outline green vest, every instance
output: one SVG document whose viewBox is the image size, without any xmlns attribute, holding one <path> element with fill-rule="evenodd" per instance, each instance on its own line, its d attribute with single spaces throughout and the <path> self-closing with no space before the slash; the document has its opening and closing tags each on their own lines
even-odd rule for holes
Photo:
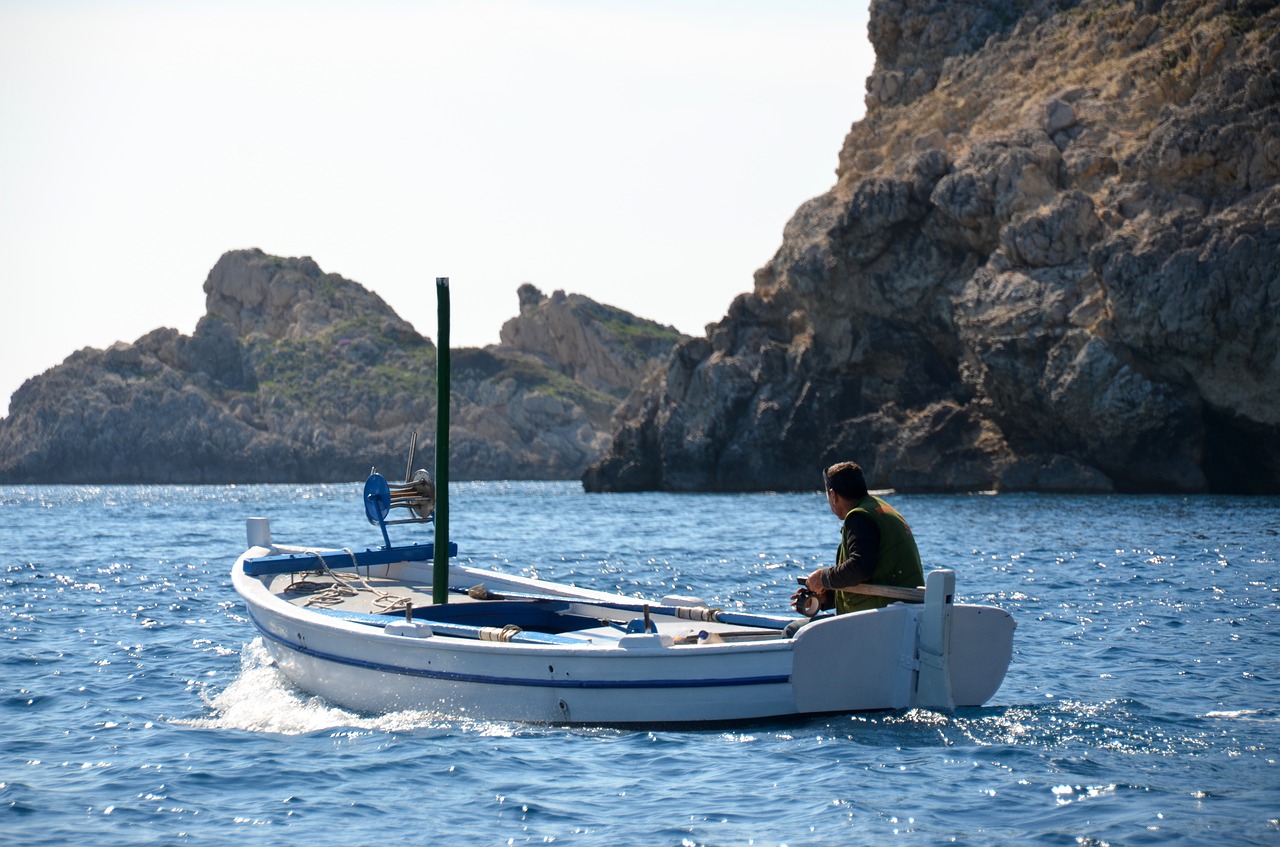
<svg viewBox="0 0 1280 847">
<path fill-rule="evenodd" d="M 909 526 L 901 514 L 880 498 L 869 495 L 854 506 L 846 516 L 860 514 L 872 519 L 879 530 L 880 540 L 873 574 L 868 581 L 872 583 L 916 588 L 923 584 L 923 570 L 917 546 Z M 888 598 L 857 594 L 836 590 L 836 610 L 838 614 L 882 607 L 893 601 Z M 846 556 L 843 539 L 837 552 L 837 562 L 842 562 Z"/>
</svg>

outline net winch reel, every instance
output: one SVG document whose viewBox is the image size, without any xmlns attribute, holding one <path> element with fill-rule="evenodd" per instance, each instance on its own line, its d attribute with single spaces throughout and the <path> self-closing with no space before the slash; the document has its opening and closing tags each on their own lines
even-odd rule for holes
<svg viewBox="0 0 1280 847">
<path fill-rule="evenodd" d="M 374 468 L 365 483 L 363 497 L 366 515 L 370 523 L 377 525 L 381 530 L 386 548 L 392 547 L 386 527 L 397 524 L 430 522 L 434 519 L 435 501 L 435 485 L 428 471 L 420 468 L 412 471 L 417 435 L 416 431 L 412 435 L 404 482 L 391 483 Z M 409 512 L 408 516 L 387 520 L 393 508 Z"/>
</svg>

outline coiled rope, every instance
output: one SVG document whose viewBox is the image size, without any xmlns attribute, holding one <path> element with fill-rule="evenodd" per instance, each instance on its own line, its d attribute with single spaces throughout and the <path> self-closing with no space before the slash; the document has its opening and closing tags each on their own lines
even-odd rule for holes
<svg viewBox="0 0 1280 847">
<path fill-rule="evenodd" d="M 374 595 L 373 606 L 381 611 L 388 612 L 400 609 L 412 610 L 413 602 L 411 597 L 389 593 L 370 584 L 359 572 L 356 556 L 349 548 L 342 549 L 351 559 L 354 572 L 350 574 L 341 574 L 332 570 L 322 555 L 316 551 L 309 551 L 320 562 L 320 571 L 331 579 L 333 583 L 326 585 L 303 579 L 292 583 L 286 588 L 288 592 L 313 595 L 306 601 L 305 606 L 333 607 L 352 597 L 357 596 L 362 589 Z M 358 583 L 359 588 L 351 584 Z"/>
<path fill-rule="evenodd" d="M 500 628 L 496 627 L 482 627 L 480 631 L 480 640 L 484 641 L 501 642 L 510 642 L 514 636 L 523 632 L 522 628 L 513 624 L 508 624 Z"/>
</svg>

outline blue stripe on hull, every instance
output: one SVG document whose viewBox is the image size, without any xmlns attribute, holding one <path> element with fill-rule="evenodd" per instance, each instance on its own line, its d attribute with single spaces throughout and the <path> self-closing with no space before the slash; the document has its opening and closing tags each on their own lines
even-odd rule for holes
<svg viewBox="0 0 1280 847">
<path fill-rule="evenodd" d="M 269 632 L 250 611 L 250 617 L 263 636 L 301 654 L 328 661 L 359 668 L 401 675 L 461 682 L 563 689 L 651 689 L 674 688 L 716 688 L 721 687 L 786 684 L 790 681 L 789 675 L 692 680 L 593 680 L 537 679 L 489 676 L 397 666 L 338 655 L 312 649 Z"/>
</svg>

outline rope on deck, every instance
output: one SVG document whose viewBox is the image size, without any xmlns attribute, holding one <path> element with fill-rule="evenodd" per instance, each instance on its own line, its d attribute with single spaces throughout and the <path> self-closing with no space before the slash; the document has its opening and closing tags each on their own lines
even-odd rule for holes
<svg viewBox="0 0 1280 847">
<path fill-rule="evenodd" d="M 412 597 L 389 593 L 370 584 L 359 572 L 355 553 L 346 547 L 342 549 L 351 559 L 355 570 L 352 574 L 334 572 L 319 551 L 308 551 L 320 561 L 320 571 L 334 581 L 327 586 L 304 579 L 290 584 L 285 590 L 297 593 L 311 593 L 315 594 L 303 605 L 331 608 L 359 594 L 361 589 L 374 595 L 373 606 L 385 612 L 401 609 L 413 610 Z M 352 586 L 352 582 L 358 582 L 360 587 Z"/>
<path fill-rule="evenodd" d="M 513 637 L 524 631 L 519 626 L 512 624 L 508 624 L 500 628 L 496 627 L 484 627 L 480 628 L 480 640 L 484 641 L 499 642 L 507 642 L 511 641 Z"/>
</svg>

